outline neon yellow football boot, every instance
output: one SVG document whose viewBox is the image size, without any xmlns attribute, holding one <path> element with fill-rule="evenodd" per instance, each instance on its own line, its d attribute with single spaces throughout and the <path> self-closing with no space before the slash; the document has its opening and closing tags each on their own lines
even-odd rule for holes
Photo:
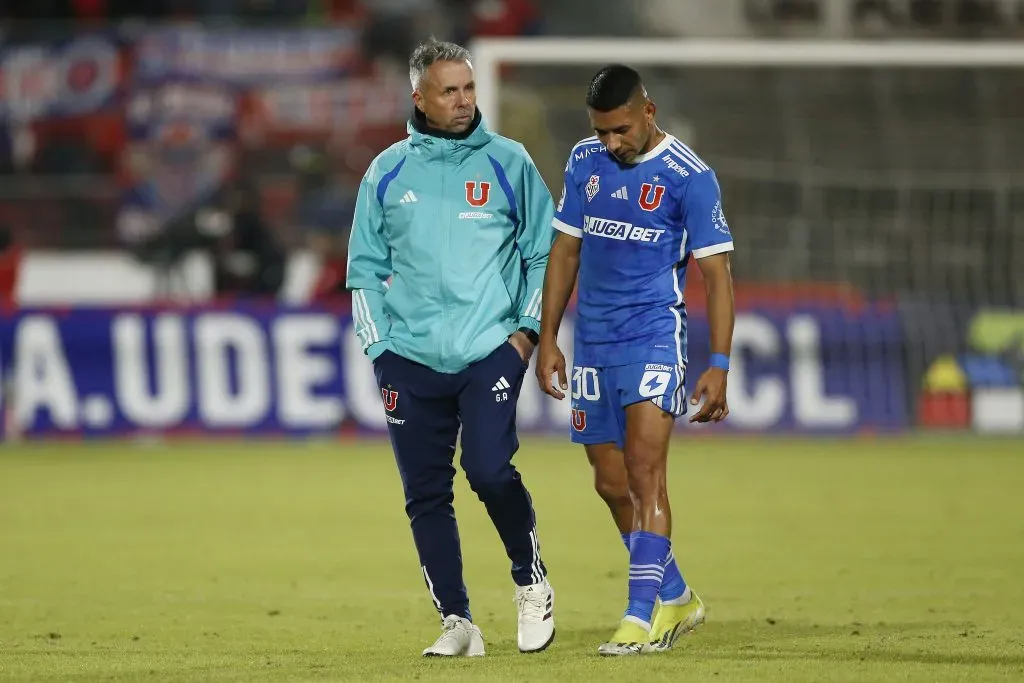
<svg viewBox="0 0 1024 683">
<path fill-rule="evenodd" d="M 620 656 L 639 655 L 648 644 L 650 640 L 650 632 L 641 625 L 630 619 L 623 619 L 619 627 L 609 641 L 599 646 L 598 653 L 603 656 Z"/>
<path fill-rule="evenodd" d="M 653 623 L 649 641 L 645 650 L 649 652 L 663 652 L 671 649 L 680 636 L 691 632 L 704 622 L 705 616 L 705 608 L 703 603 L 696 593 L 691 591 L 691 598 L 687 603 L 680 605 L 660 605 Z"/>
</svg>

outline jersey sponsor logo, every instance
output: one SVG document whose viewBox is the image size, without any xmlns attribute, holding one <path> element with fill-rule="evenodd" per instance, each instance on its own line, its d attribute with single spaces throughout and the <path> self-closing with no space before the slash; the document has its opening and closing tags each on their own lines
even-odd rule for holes
<svg viewBox="0 0 1024 683">
<path fill-rule="evenodd" d="M 478 182 L 474 181 L 466 181 L 465 185 L 466 189 L 466 199 L 469 204 L 474 207 L 483 207 L 488 203 L 491 184 L 485 181 Z"/>
<path fill-rule="evenodd" d="M 671 372 L 674 368 L 670 366 L 662 364 L 654 363 L 650 363 L 645 365 L 645 370 L 650 371 L 654 371 Z M 655 345 L 655 348 L 669 348 L 668 346 L 664 345 Z"/>
<path fill-rule="evenodd" d="M 671 373 L 666 371 L 649 371 L 644 373 L 640 382 L 639 391 L 640 396 L 647 398 L 660 396 L 665 394 L 671 378 Z"/>
<path fill-rule="evenodd" d="M 611 239 L 622 241 L 657 242 L 665 231 L 664 229 L 645 228 L 640 226 L 635 226 L 630 223 L 605 219 L 591 216 L 584 216 L 584 233 Z"/>
<path fill-rule="evenodd" d="M 674 171 L 682 177 L 688 177 L 689 173 L 685 167 L 680 164 L 670 155 L 664 155 L 662 160 L 668 168 Z"/>
<path fill-rule="evenodd" d="M 493 217 L 493 214 L 489 212 L 473 211 L 467 212 L 460 212 L 458 216 L 460 220 L 478 220 L 489 219 Z"/>
<path fill-rule="evenodd" d="M 586 428 L 586 411 L 581 409 L 573 408 L 571 411 L 571 421 L 573 429 L 578 432 L 583 432 Z"/>
<path fill-rule="evenodd" d="M 653 185 L 650 183 L 643 183 L 641 187 L 641 195 L 639 199 L 639 203 L 642 209 L 646 211 L 654 211 L 660 206 L 665 190 L 665 186 L 661 185 Z"/>
<path fill-rule="evenodd" d="M 591 155 L 591 154 L 605 150 L 604 145 L 597 144 L 597 145 L 584 148 L 575 152 L 573 157 L 574 161 L 582 161 Z"/>
<path fill-rule="evenodd" d="M 712 223 L 716 230 L 725 234 L 731 234 L 725 217 L 721 201 L 718 201 L 714 206 L 712 212 Z"/>
<path fill-rule="evenodd" d="M 386 411 L 391 412 L 395 410 L 397 406 L 398 394 L 399 392 L 382 387 L 381 391 L 383 402 Z"/>
<path fill-rule="evenodd" d="M 591 175 L 585 188 L 588 201 L 591 201 L 598 192 L 600 185 L 600 179 L 598 175 Z"/>
</svg>

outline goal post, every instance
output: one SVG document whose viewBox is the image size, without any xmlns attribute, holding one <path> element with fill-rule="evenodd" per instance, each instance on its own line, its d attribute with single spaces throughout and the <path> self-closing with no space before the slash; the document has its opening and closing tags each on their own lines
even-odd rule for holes
<svg viewBox="0 0 1024 683">
<path fill-rule="evenodd" d="M 541 37 L 537 38 L 483 38 L 475 40 L 470 47 L 476 73 L 478 105 L 495 131 L 501 131 L 500 94 L 501 82 L 500 65 L 599 65 L 613 61 L 637 65 L 721 67 L 725 66 L 848 67 L 909 67 L 916 68 L 969 67 L 1024 68 L 1024 41 L 990 41 L 971 43 L 956 41 L 935 41 L 740 40 L 580 38 Z"/>
<path fill-rule="evenodd" d="M 554 194 L 561 190 L 561 172 L 573 143 L 590 135 L 583 101 L 588 79 L 602 63 L 619 62 L 639 67 L 658 107 L 658 122 L 692 146 L 717 171 L 727 218 L 738 243 L 733 259 L 738 305 L 736 355 L 757 370 L 733 369 L 729 385 L 736 398 L 731 419 L 741 428 L 789 427 L 882 429 L 896 425 L 1024 433 L 1024 42 L 623 39 L 545 37 L 480 39 L 472 44 L 479 107 L 493 129 L 525 143 Z M 693 322 L 691 362 L 699 369 L 706 328 L 700 328 L 703 295 L 695 288 L 687 299 Z"/>
</svg>

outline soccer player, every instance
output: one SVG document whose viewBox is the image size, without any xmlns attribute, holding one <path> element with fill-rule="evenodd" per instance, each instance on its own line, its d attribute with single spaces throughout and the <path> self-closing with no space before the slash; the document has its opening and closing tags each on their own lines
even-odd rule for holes
<svg viewBox="0 0 1024 683">
<path fill-rule="evenodd" d="M 409 60 L 414 106 L 408 137 L 387 149 L 373 161 L 360 186 L 350 243 L 347 283 L 352 292 L 356 332 L 373 364 L 383 401 L 423 577 L 442 620 L 442 633 L 424 656 L 483 656 L 483 635 L 472 620 L 463 574 L 460 542 L 453 506 L 454 453 L 461 428 L 461 464 L 469 483 L 487 509 L 509 556 L 518 612 L 518 647 L 523 653 L 544 650 L 554 639 L 553 593 L 541 555 L 531 498 L 511 460 L 519 445 L 516 432 L 516 406 L 530 357 L 538 339 L 541 291 L 552 238 L 553 199 L 523 145 L 488 131 L 477 108 L 473 71 L 468 51 L 458 45 L 431 40 L 417 47 Z"/>
<path fill-rule="evenodd" d="M 537 378 L 543 391 L 561 400 L 570 386 L 563 356 L 555 339 L 578 274 L 578 313 L 571 387 L 572 441 L 583 444 L 595 474 L 595 489 L 605 500 L 629 550 L 628 606 L 617 632 L 598 649 L 601 655 L 627 655 L 670 649 L 678 637 L 704 621 L 704 605 L 685 583 L 673 555 L 670 539 L 672 521 L 666 485 L 667 454 L 675 419 L 685 413 L 686 313 L 683 295 L 687 264 L 692 254 L 704 278 L 711 332 L 711 367 L 699 377 L 690 403 L 704 402 L 690 422 L 719 422 L 727 416 L 726 385 L 734 317 L 729 253 L 734 248 L 714 171 L 684 143 L 657 127 L 655 109 L 636 70 L 622 65 L 608 65 L 593 76 L 586 101 L 595 136 L 578 142 L 570 153 L 565 170 L 563 193 L 553 222 L 558 231 L 550 256 L 544 287 Z M 652 615 L 658 599 L 661 603 L 652 626 Z"/>
</svg>

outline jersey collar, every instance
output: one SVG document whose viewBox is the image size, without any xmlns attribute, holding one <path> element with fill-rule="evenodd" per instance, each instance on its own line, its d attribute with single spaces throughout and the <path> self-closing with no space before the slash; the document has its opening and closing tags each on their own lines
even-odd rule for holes
<svg viewBox="0 0 1024 683">
<path fill-rule="evenodd" d="M 651 159 L 658 158 L 669 146 L 676 139 L 670 134 L 666 133 L 664 138 L 660 143 L 645 154 L 638 155 L 629 163 L 634 165 L 642 163 Z"/>
</svg>

